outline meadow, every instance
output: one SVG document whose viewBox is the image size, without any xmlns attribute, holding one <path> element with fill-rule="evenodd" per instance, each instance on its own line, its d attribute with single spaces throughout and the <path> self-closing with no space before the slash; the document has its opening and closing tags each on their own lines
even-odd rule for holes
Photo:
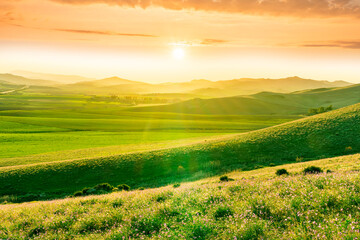
<svg viewBox="0 0 360 240">
<path fill-rule="evenodd" d="M 259 169 L 245 172 L 236 171 L 228 174 L 231 181 L 219 181 L 219 176 L 195 182 L 178 184 L 155 189 L 116 192 L 105 195 L 71 198 L 53 201 L 0 205 L 0 238 L 9 239 L 245 239 L 358 239 L 360 235 L 360 198 L 359 194 L 360 188 L 360 154 L 347 156 Z M 303 169 L 310 166 L 318 166 L 325 172 L 320 174 L 303 174 Z M 288 170 L 289 175 L 276 176 L 275 172 L 282 167 Z"/>
<path fill-rule="evenodd" d="M 225 139 L 215 139 L 184 146 L 147 151 L 130 153 L 90 159 L 84 159 L 69 161 L 46 162 L 21 166 L 10 166 L 0 168 L 0 180 L 5 183 L 0 188 L 0 195 L 12 195 L 18 201 L 53 198 L 67 196 L 85 187 L 90 187 L 103 182 L 107 182 L 113 185 L 122 184 L 129 184 L 132 188 L 149 187 L 157 187 L 184 180 L 194 180 L 207 177 L 237 169 L 248 170 L 271 165 L 279 165 L 294 162 L 298 159 L 305 161 L 327 157 L 337 156 L 354 153 L 360 151 L 360 141 L 358 137 L 360 130 L 359 122 L 360 118 L 359 112 L 360 104 L 345 108 L 264 129 L 241 134 Z"/>
</svg>

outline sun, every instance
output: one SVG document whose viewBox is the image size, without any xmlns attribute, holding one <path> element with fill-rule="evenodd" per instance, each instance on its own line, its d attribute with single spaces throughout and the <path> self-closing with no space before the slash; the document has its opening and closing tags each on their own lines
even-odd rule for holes
<svg viewBox="0 0 360 240">
<path fill-rule="evenodd" d="M 173 57 L 178 60 L 180 60 L 184 58 L 185 56 L 185 50 L 183 48 L 177 47 L 178 48 L 174 48 L 172 52 Z"/>
</svg>

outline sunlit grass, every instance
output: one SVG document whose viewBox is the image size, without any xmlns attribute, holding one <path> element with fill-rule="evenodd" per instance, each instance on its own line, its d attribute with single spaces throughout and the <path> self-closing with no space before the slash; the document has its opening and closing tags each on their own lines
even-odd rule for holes
<svg viewBox="0 0 360 240">
<path fill-rule="evenodd" d="M 178 187 L 169 186 L 157 189 L 138 190 L 130 192 L 118 192 L 106 195 L 84 197 L 46 202 L 5 205 L 0 206 L 0 238 L 11 239 L 118 239 L 126 238 L 165 239 L 244 239 L 355 239 L 359 236 L 360 200 L 358 192 L 360 188 L 359 168 L 360 164 L 360 155 L 349 156 L 281 166 L 289 171 L 291 175 L 278 177 L 274 172 L 280 167 L 272 167 L 245 172 L 234 172 L 228 175 L 235 181 L 223 182 L 219 181 L 219 177 L 207 179 L 192 183 L 183 183 Z M 314 175 L 303 175 L 302 171 L 304 167 L 314 165 L 333 172 Z"/>
</svg>

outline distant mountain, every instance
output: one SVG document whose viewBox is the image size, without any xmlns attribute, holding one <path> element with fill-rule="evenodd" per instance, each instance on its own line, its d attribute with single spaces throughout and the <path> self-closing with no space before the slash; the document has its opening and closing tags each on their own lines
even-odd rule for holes
<svg viewBox="0 0 360 240">
<path fill-rule="evenodd" d="M 86 81 L 91 81 L 96 79 L 92 78 L 88 78 L 80 76 L 74 75 L 66 75 L 54 74 L 40 73 L 25 71 L 21 71 L 20 70 L 12 72 L 13 74 L 21 76 L 26 78 L 35 79 L 48 80 L 55 81 L 66 84 L 79 82 Z"/>
<path fill-rule="evenodd" d="M 0 82 L 8 84 L 18 85 L 37 86 L 52 86 L 59 85 L 59 83 L 55 81 L 44 80 L 38 79 L 31 79 L 15 75 L 9 74 L 0 74 Z"/>
<path fill-rule="evenodd" d="M 252 94 L 264 91 L 280 92 L 285 93 L 302 90 L 318 88 L 324 88 L 348 86 L 352 84 L 342 81 L 331 82 L 327 81 L 319 81 L 308 79 L 304 79 L 297 77 L 278 79 L 248 79 L 248 78 L 229 80 L 217 81 L 212 81 L 201 79 L 188 82 L 172 83 L 172 82 L 157 84 L 152 84 L 129 80 L 116 77 L 115 77 L 98 80 L 81 82 L 64 86 L 64 89 L 69 89 L 73 91 L 87 93 L 112 94 L 135 93 L 139 94 L 160 93 L 188 93 L 196 95 L 202 95 L 205 97 L 220 97 L 242 95 Z"/>
<path fill-rule="evenodd" d="M 82 94 L 149 94 L 153 93 L 160 94 L 168 93 L 183 94 L 187 94 L 205 97 L 224 97 L 253 94 L 265 91 L 272 92 L 289 93 L 294 91 L 298 91 L 311 89 L 322 88 L 342 87 L 351 85 L 350 83 L 342 81 L 328 82 L 330 81 L 320 81 L 308 79 L 303 79 L 299 77 L 293 77 L 278 79 L 255 79 L 245 78 L 229 80 L 215 81 L 211 81 L 203 79 L 175 83 L 171 82 L 158 84 L 152 84 L 115 77 L 96 80 L 90 80 L 73 83 L 61 83 L 52 79 L 72 81 L 83 79 L 82 77 L 74 76 L 39 74 L 43 77 L 53 77 L 49 80 L 27 78 L 10 74 L 0 74 L 0 80 L 4 81 L 10 84 L 37 86 L 56 87 L 58 92 Z"/>
<path fill-rule="evenodd" d="M 257 115 L 280 114 L 305 114 L 311 108 L 325 107 L 331 105 L 336 108 L 343 107 L 358 103 L 360 102 L 360 84 L 347 87 L 309 90 L 291 93 L 283 93 L 263 92 L 247 96 L 243 96 L 207 99 L 194 99 L 183 102 L 168 105 L 145 107 L 134 108 L 133 111 L 152 112 L 172 112 L 196 114 L 213 114 L 236 115 Z"/>
<path fill-rule="evenodd" d="M 146 83 L 129 80 L 117 77 L 112 77 L 108 78 L 97 80 L 81 82 L 73 84 L 71 85 L 73 86 L 77 86 L 75 85 L 82 86 L 88 85 L 91 86 L 104 87 L 122 85 L 151 85 Z"/>
</svg>

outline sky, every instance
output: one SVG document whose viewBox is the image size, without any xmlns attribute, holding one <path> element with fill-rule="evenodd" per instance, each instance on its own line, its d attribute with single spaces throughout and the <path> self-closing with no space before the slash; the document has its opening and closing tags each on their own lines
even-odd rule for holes
<svg viewBox="0 0 360 240">
<path fill-rule="evenodd" d="M 332 81 L 344 80 L 360 84 L 360 0 L 0 0 L 0 72 L 10 72 L 18 70 L 59 74 L 78 75 L 95 78 L 117 76 L 133 80 L 157 83 L 187 81 L 194 79 L 225 80 L 245 77 L 262 78 L 278 78 L 291 76 Z"/>
</svg>

